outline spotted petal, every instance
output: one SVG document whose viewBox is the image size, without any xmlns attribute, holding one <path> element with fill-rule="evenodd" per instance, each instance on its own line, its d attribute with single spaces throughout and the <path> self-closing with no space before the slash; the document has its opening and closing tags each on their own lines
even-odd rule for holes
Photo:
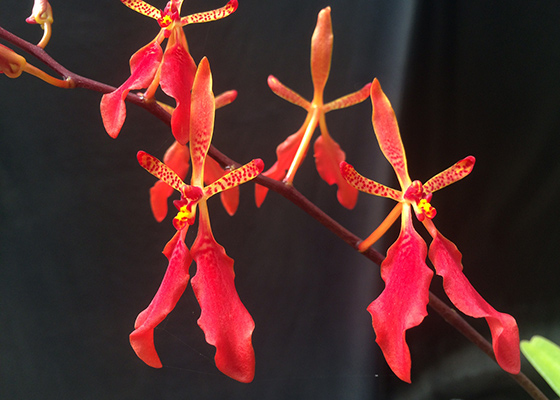
<svg viewBox="0 0 560 400">
<path fill-rule="evenodd" d="M 163 159 L 164 164 L 166 165 L 176 173 L 180 180 L 184 180 L 187 174 L 189 167 L 190 154 L 187 146 L 181 145 L 175 141 L 171 147 L 166 152 Z M 150 190 L 150 203 L 155 219 L 159 222 L 163 221 L 168 211 L 168 199 L 174 191 L 174 188 L 163 181 L 159 179 Z"/>
<path fill-rule="evenodd" d="M 387 362 L 395 374 L 404 381 L 410 382 L 411 357 L 405 337 L 407 330 L 420 324 L 427 314 L 427 306 L 429 299 L 429 287 L 433 272 L 426 266 L 425 261 L 427 250 L 426 245 L 412 225 L 411 210 L 409 205 L 403 205 L 401 232 L 398 239 L 388 250 L 386 259 L 381 263 L 381 276 L 385 283 L 385 288 L 379 297 L 369 305 L 368 310 L 371 314 L 377 342 L 381 348 Z"/>
<path fill-rule="evenodd" d="M 429 192 L 434 192 L 462 179 L 470 174 L 470 173 L 474 167 L 475 159 L 473 156 L 469 156 L 464 159 L 456 163 L 452 166 L 433 177 L 424 184 L 423 188 Z"/>
<path fill-rule="evenodd" d="M 260 159 L 255 159 L 250 162 L 236 169 L 231 171 L 203 189 L 205 199 L 206 199 L 216 194 L 238 186 L 253 179 L 261 173 L 264 167 L 264 162 Z"/>
<path fill-rule="evenodd" d="M 405 152 L 394 111 L 388 99 L 382 90 L 378 80 L 374 79 L 370 89 L 370 94 L 373 108 L 372 117 L 372 122 L 381 150 L 394 169 L 400 184 L 403 189 L 409 186 L 411 181 L 407 169 L 407 162 Z"/>
<path fill-rule="evenodd" d="M 133 10 L 141 14 L 154 19 L 159 20 L 161 17 L 161 11 L 157 8 L 141 0 L 121 0 L 122 3 Z"/>
<path fill-rule="evenodd" d="M 360 191 L 377 196 L 390 198 L 396 201 L 400 201 L 402 197 L 402 193 L 396 190 L 369 179 L 363 176 L 356 171 L 353 166 L 345 162 L 341 162 L 340 167 L 341 173 L 345 180 L 353 187 Z"/>
<path fill-rule="evenodd" d="M 176 172 L 155 157 L 143 151 L 139 151 L 137 154 L 137 159 L 140 165 L 150 173 L 178 191 L 181 192 L 182 188 L 185 184 Z"/>
<path fill-rule="evenodd" d="M 213 133 L 215 109 L 215 101 L 212 92 L 212 77 L 209 64 L 206 57 L 201 60 L 196 73 L 192 89 L 192 95 L 191 114 L 193 117 L 190 124 L 190 148 L 193 171 L 192 180 L 192 184 L 196 186 L 203 187 L 203 170 L 206 157 L 209 148 Z"/>
<path fill-rule="evenodd" d="M 203 12 L 198 13 L 186 16 L 181 19 L 181 24 L 184 25 L 196 23 L 203 23 L 212 21 L 224 18 L 235 12 L 238 6 L 238 0 L 230 0 L 225 6 L 214 10 Z"/>
</svg>

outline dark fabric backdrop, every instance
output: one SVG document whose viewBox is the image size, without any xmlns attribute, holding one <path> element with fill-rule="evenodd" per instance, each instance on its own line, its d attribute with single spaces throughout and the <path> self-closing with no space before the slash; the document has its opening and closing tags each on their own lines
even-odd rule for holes
<svg viewBox="0 0 560 400">
<path fill-rule="evenodd" d="M 156 329 L 156 345 L 164 365 L 159 371 L 143 365 L 127 342 L 136 315 L 151 301 L 167 265 L 161 250 L 174 231 L 169 219 L 158 225 L 151 216 L 147 191 L 155 180 L 137 165 L 135 154 L 140 148 L 160 157 L 173 140 L 167 126 L 131 104 L 120 138 L 113 140 L 104 132 L 99 112 L 100 94 L 83 90 L 62 91 L 27 75 L 13 81 L 0 75 L 0 399 L 527 399 L 527 395 L 500 369 L 431 310 L 424 323 L 407 334 L 413 358 L 412 385 L 400 382 L 389 370 L 376 343 L 367 306 L 383 289 L 378 269 L 289 202 L 272 192 L 259 210 L 254 205 L 252 183 L 242 186 L 240 210 L 229 218 L 216 198 L 209 204 L 216 239 L 236 262 L 236 284 L 241 298 L 257 323 L 253 338 L 257 361 L 256 379 L 250 385 L 234 382 L 217 371 L 213 362 L 214 349 L 206 343 L 196 321 L 200 312 L 190 286 L 172 314 Z M 396 110 L 413 178 L 424 181 L 470 153 L 478 158 L 471 177 L 434 195 L 437 227 L 463 251 L 466 276 L 493 306 L 516 317 L 524 340 L 538 332 L 560 343 L 558 248 L 560 233 L 557 205 L 560 195 L 560 77 L 560 4 L 556 1 L 478 1 L 296 0 L 270 1 L 240 0 L 239 10 L 227 20 L 185 28 L 194 60 L 209 56 L 216 93 L 237 88 L 238 100 L 217 112 L 214 145 L 241 163 L 260 156 L 268 167 L 275 162 L 275 147 L 302 124 L 306 112 L 273 95 L 265 83 L 270 73 L 309 99 L 312 93 L 309 65 L 310 39 L 319 9 L 331 5 L 335 40 L 332 69 L 325 96 L 327 101 L 356 90 L 377 76 Z M 157 34 L 157 24 L 114 1 L 68 2 L 52 0 L 55 15 L 54 34 L 46 51 L 73 72 L 117 86 L 128 77 L 128 57 Z M 347 159 L 364 175 L 396 187 L 396 178 L 379 150 L 371 126 L 370 101 L 327 115 L 330 132 L 347 154 Z M 310 153 L 296 176 L 295 185 L 310 199 L 357 234 L 365 238 L 393 205 L 391 201 L 361 194 L 353 212 L 337 204 L 334 189 L 319 179 Z M 0 25 L 32 41 L 39 41 L 41 30 L 23 23 L 31 8 L 31 1 L 9 0 L 0 3 Z M 186 0 L 182 14 L 221 7 L 226 0 Z M 374 247 L 383 252 L 398 236 L 394 228 Z M 445 299 L 438 277 L 431 288 Z M 487 336 L 484 321 L 471 321 Z"/>
</svg>

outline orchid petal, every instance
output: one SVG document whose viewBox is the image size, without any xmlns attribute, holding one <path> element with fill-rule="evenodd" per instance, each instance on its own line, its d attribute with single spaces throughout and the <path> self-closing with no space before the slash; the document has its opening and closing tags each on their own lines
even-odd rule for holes
<svg viewBox="0 0 560 400">
<path fill-rule="evenodd" d="M 203 12 L 198 13 L 186 16 L 180 19 L 183 26 L 188 24 L 199 23 L 203 23 L 218 20 L 226 17 L 235 12 L 238 6 L 238 0 L 230 0 L 225 6 L 214 10 Z"/>
<path fill-rule="evenodd" d="M 176 140 L 181 144 L 186 144 L 189 139 L 189 131 L 191 107 L 191 91 L 196 70 L 196 65 L 194 61 L 185 46 L 183 40 L 177 40 L 177 42 L 166 50 L 164 54 L 161 73 L 160 85 L 163 91 L 168 95 L 174 98 L 176 102 L 176 107 L 172 114 L 171 124 L 172 132 Z M 183 31 L 178 32 L 179 39 L 183 39 Z"/>
<path fill-rule="evenodd" d="M 439 232 L 430 220 L 425 220 L 425 224 L 433 239 L 429 251 L 429 257 L 435 268 L 437 274 L 443 277 L 443 287 L 451 302 L 463 313 L 475 318 L 485 318 L 491 331 L 494 352 L 498 364 L 506 371 L 512 374 L 518 374 L 520 370 L 520 359 L 519 336 L 518 328 L 515 320 L 511 315 L 499 312 L 489 305 L 473 287 L 462 271 L 463 267 L 461 262 L 462 256 L 456 246 Z"/>
<path fill-rule="evenodd" d="M 220 197 L 222 204 L 226 211 L 230 216 L 234 216 L 239 204 L 239 187 L 233 187 L 220 193 Z M 216 181 L 226 174 L 226 170 L 223 169 L 218 162 L 208 156 L 205 161 L 204 178 L 205 185 Z"/>
<path fill-rule="evenodd" d="M 161 10 L 141 0 L 121 0 L 122 3 L 133 10 L 141 14 L 154 19 L 159 20 L 161 17 Z"/>
<path fill-rule="evenodd" d="M 212 93 L 212 77 L 209 64 L 206 57 L 201 60 L 197 70 L 192 88 L 192 96 L 191 113 L 193 117 L 190 122 L 190 148 L 193 171 L 192 180 L 192 184 L 196 186 L 203 187 L 203 178 L 204 162 L 209 148 L 213 133 L 215 109 L 215 104 L 214 97 Z"/>
<path fill-rule="evenodd" d="M 452 166 L 433 177 L 423 185 L 424 190 L 432 193 L 468 176 L 474 167 L 475 159 L 473 156 L 469 156 L 464 159 L 456 163 Z"/>
<path fill-rule="evenodd" d="M 352 93 L 337 99 L 328 103 L 323 106 L 323 112 L 326 113 L 335 110 L 339 109 L 346 108 L 359 103 L 365 100 L 370 95 L 370 91 L 371 83 L 367 83 L 363 88 L 358 91 Z"/>
<path fill-rule="evenodd" d="M 156 351 L 154 343 L 154 328 L 161 323 L 174 308 L 179 299 L 182 295 L 188 283 L 190 277 L 188 272 L 192 259 L 188 249 L 185 244 L 184 240 L 186 233 L 186 229 L 177 232 L 165 247 L 163 252 L 170 262 L 162 282 L 156 294 L 148 307 L 138 315 L 135 324 L 135 330 L 129 335 L 130 343 L 137 356 L 150 366 L 156 368 L 161 368 L 162 364 Z"/>
<path fill-rule="evenodd" d="M 231 103 L 236 99 L 237 95 L 237 91 L 235 90 L 231 90 L 222 93 L 215 98 L 215 108 L 218 109 L 227 105 Z"/>
<path fill-rule="evenodd" d="M 319 12 L 316 27 L 312 36 L 311 43 L 311 72 L 314 89 L 314 99 L 320 99 L 321 103 L 324 89 L 329 75 L 331 63 L 333 43 L 333 36 L 331 16 L 331 11 L 330 7 L 326 7 Z"/>
<path fill-rule="evenodd" d="M 260 159 L 255 159 L 250 162 L 238 168 L 231 171 L 208 186 L 204 188 L 204 198 L 207 199 L 213 195 L 238 186 L 253 179 L 261 173 L 264 167 L 264 162 Z"/>
<path fill-rule="evenodd" d="M 337 184 L 338 188 L 337 193 L 337 198 L 340 204 L 349 209 L 353 209 L 357 201 L 358 192 L 355 188 L 348 184 L 342 175 L 339 166 L 345 159 L 345 153 L 341 150 L 339 145 L 328 135 L 323 134 L 315 141 L 314 148 L 314 154 L 317 170 L 322 179 L 330 185 Z"/>
<path fill-rule="evenodd" d="M 272 75 L 269 75 L 267 82 L 271 90 L 277 95 L 285 100 L 290 102 L 303 108 L 309 111 L 311 107 L 311 103 L 303 98 L 302 96 L 297 93 L 280 82 L 277 78 Z"/>
<path fill-rule="evenodd" d="M 180 144 L 175 141 L 171 147 L 166 152 L 163 159 L 164 164 L 173 170 L 181 180 L 184 180 L 188 172 L 190 156 L 188 147 Z M 159 223 L 164 219 L 167 214 L 168 208 L 168 200 L 175 188 L 160 180 L 150 189 L 150 204 L 155 218 Z"/>
<path fill-rule="evenodd" d="M 124 123 L 126 116 L 126 108 L 124 100 L 130 91 L 147 87 L 152 81 L 159 67 L 163 55 L 161 47 L 158 41 L 154 40 L 136 52 L 130 59 L 131 75 L 119 88 L 110 93 L 103 95 L 100 106 L 101 113 L 104 126 L 109 135 L 113 138 L 117 137 Z"/>
<path fill-rule="evenodd" d="M 201 307 L 201 314 L 198 323 L 205 334 L 206 341 L 216 347 L 215 362 L 218 369 L 228 376 L 241 382 L 251 382 L 254 376 L 255 366 L 255 361 L 251 338 L 255 325 L 253 320 L 239 298 L 234 283 L 235 274 L 233 268 L 234 261 L 226 254 L 224 248 L 215 241 L 211 231 L 205 202 L 200 202 L 200 211 L 199 232 L 191 250 L 191 254 L 197 265 L 197 271 L 192 280 L 192 286 L 196 297 Z"/>
<path fill-rule="evenodd" d="M 426 266 L 425 261 L 427 250 L 426 245 L 421 237 L 414 229 L 412 222 L 410 205 L 403 205 L 401 232 L 398 239 L 388 250 L 386 259 L 381 263 L 381 276 L 386 285 L 381 295 L 368 306 L 368 310 L 371 314 L 377 342 L 381 348 L 387 362 L 395 374 L 404 381 L 410 382 L 410 375 L 411 361 L 409 349 L 405 339 L 405 335 L 407 330 L 420 324 L 427 314 L 427 306 L 429 299 L 429 287 L 433 272 Z"/>
<path fill-rule="evenodd" d="M 280 181 L 285 177 L 286 173 L 292 162 L 296 154 L 302 140 L 304 134 L 307 127 L 309 116 L 308 118 L 297 132 L 291 135 L 276 148 L 277 162 L 273 166 L 263 173 L 263 175 L 272 179 Z M 255 187 L 255 198 L 257 207 L 261 206 L 265 198 L 269 188 L 257 184 Z"/>
<path fill-rule="evenodd" d="M 150 173 L 156 177 L 163 181 L 176 190 L 182 193 L 182 188 L 185 184 L 176 172 L 155 157 L 143 151 L 139 151 L 137 154 L 137 159 L 140 165 Z"/>
<path fill-rule="evenodd" d="M 344 179 L 353 187 L 360 191 L 377 196 L 390 198 L 396 201 L 401 201 L 402 197 L 402 193 L 396 190 L 369 179 L 363 176 L 356 171 L 353 166 L 345 162 L 341 162 L 340 167 L 341 173 Z"/>
<path fill-rule="evenodd" d="M 382 90 L 378 80 L 374 79 L 371 88 L 371 98 L 373 110 L 372 115 L 372 122 L 381 150 L 394 169 L 402 189 L 407 188 L 411 181 L 407 169 L 407 162 L 405 152 L 394 111 L 388 99 Z"/>
</svg>

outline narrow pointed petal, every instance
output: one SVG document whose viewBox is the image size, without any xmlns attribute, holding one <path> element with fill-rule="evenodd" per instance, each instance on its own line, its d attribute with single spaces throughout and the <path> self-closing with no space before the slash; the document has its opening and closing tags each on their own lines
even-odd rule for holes
<svg viewBox="0 0 560 400">
<path fill-rule="evenodd" d="M 231 103 L 236 99 L 237 95 L 237 91 L 235 90 L 231 90 L 222 93 L 215 98 L 215 108 L 218 109 L 227 105 Z"/>
<path fill-rule="evenodd" d="M 181 193 L 181 188 L 185 185 L 184 183 L 177 173 L 170 168 L 155 157 L 143 151 L 139 151 L 137 154 L 137 159 L 140 165 L 150 173 L 156 177 L 163 181 Z"/>
<path fill-rule="evenodd" d="M 274 165 L 262 174 L 265 176 L 280 181 L 286 176 L 286 173 L 294 158 L 300 145 L 307 126 L 307 119 L 300 129 L 295 133 L 291 135 L 276 148 L 277 161 Z M 255 187 L 255 199 L 257 207 L 261 206 L 265 198 L 269 188 L 257 184 Z"/>
<path fill-rule="evenodd" d="M 487 303 L 471 284 L 462 271 L 463 267 L 461 262 L 462 256 L 456 246 L 439 232 L 430 220 L 426 220 L 425 224 L 433 239 L 430 246 L 429 255 L 438 275 L 442 276 L 444 289 L 452 303 L 463 313 L 475 318 L 485 318 L 489 326 L 491 332 L 494 352 L 498 363 L 504 370 L 512 374 L 518 374 L 520 370 L 520 359 L 519 336 L 518 328 L 515 320 L 511 315 L 499 312 Z"/>
<path fill-rule="evenodd" d="M 328 103 L 323 106 L 323 112 L 326 113 L 330 111 L 349 107 L 356 104 L 360 103 L 366 99 L 370 95 L 370 91 L 371 83 L 368 83 L 360 90 L 347 95 L 335 100 Z"/>
<path fill-rule="evenodd" d="M 201 204 L 199 232 L 191 251 L 193 258 L 197 265 L 197 271 L 192 280 L 193 289 L 201 308 L 201 314 L 198 323 L 205 334 L 206 341 L 216 347 L 215 363 L 218 369 L 228 376 L 241 382 L 251 382 L 254 376 L 255 366 L 255 360 L 251 337 L 255 326 L 253 320 L 239 298 L 234 283 L 235 274 L 233 268 L 234 261 L 227 256 L 223 247 L 216 243 L 210 230 L 207 218 L 207 210 L 203 210 L 203 201 Z"/>
<path fill-rule="evenodd" d="M 162 282 L 154 298 L 148 307 L 138 315 L 135 325 L 135 330 L 129 335 L 130 343 L 137 356 L 150 366 L 156 368 L 161 368 L 162 364 L 156 351 L 154 343 L 154 330 L 166 317 L 174 308 L 179 299 L 182 295 L 188 283 L 190 277 L 188 271 L 192 260 L 189 251 L 184 242 L 186 230 L 178 231 L 166 246 L 163 252 L 170 262 Z"/>
<path fill-rule="evenodd" d="M 411 181 L 408 174 L 406 157 L 395 114 L 393 109 L 388 99 L 382 90 L 378 80 L 374 79 L 370 89 L 371 100 L 373 109 L 372 116 L 372 122 L 381 150 L 394 169 L 400 184 L 403 189 L 409 186 Z"/>
<path fill-rule="evenodd" d="M 213 133 L 215 110 L 215 104 L 214 97 L 212 93 L 212 77 L 209 64 L 207 58 L 203 58 L 200 63 L 196 73 L 192 89 L 192 98 L 191 111 L 192 117 L 190 127 L 190 148 L 193 171 L 192 184 L 196 186 L 203 187 L 203 178 L 204 162 L 209 148 Z"/>
<path fill-rule="evenodd" d="M 311 42 L 311 71 L 314 88 L 314 100 L 319 98 L 322 104 L 323 91 L 329 75 L 331 63 L 333 42 L 333 35 L 331 17 L 330 13 L 331 11 L 330 7 L 326 7 L 319 12 L 316 27 L 313 34 Z"/>
<path fill-rule="evenodd" d="M 345 153 L 341 150 L 339 145 L 330 136 L 324 135 L 319 136 L 314 145 L 314 154 L 317 170 L 322 179 L 330 185 L 336 184 L 338 187 L 337 194 L 337 198 L 340 204 L 349 209 L 353 209 L 356 205 L 358 194 L 358 190 L 347 183 L 341 173 L 339 165 L 345 160 Z"/>
<path fill-rule="evenodd" d="M 264 162 L 260 159 L 255 159 L 250 162 L 238 168 L 231 171 L 208 186 L 204 188 L 204 196 L 206 199 L 216 194 L 238 186 L 253 179 L 261 173 L 264 168 Z"/>
<path fill-rule="evenodd" d="M 412 225 L 411 210 L 409 205 L 404 205 L 403 211 L 401 232 L 396 242 L 388 249 L 387 256 L 381 266 L 381 276 L 385 283 L 385 288 L 379 297 L 369 305 L 368 310 L 371 314 L 377 342 L 381 348 L 387 362 L 395 374 L 402 380 L 410 383 L 411 358 L 405 336 L 407 330 L 420 324 L 427 314 L 427 306 L 429 299 L 429 287 L 433 272 L 426 266 L 425 261 L 427 250 L 426 245 Z"/>
<path fill-rule="evenodd" d="M 277 95 L 285 100 L 301 107 L 309 111 L 311 106 L 311 103 L 303 98 L 303 97 L 291 89 L 281 83 L 277 78 L 272 75 L 269 75 L 267 82 L 271 90 Z"/>
<path fill-rule="evenodd" d="M 120 0 L 123 4 L 137 12 L 146 16 L 157 20 L 161 18 L 161 11 L 157 8 L 141 0 Z"/>
<path fill-rule="evenodd" d="M 221 202 L 227 213 L 232 217 L 235 213 L 239 204 L 239 187 L 233 187 L 220 193 Z M 221 167 L 218 162 L 208 156 L 205 162 L 204 181 L 208 185 L 216 181 L 226 174 L 226 170 Z"/>
<path fill-rule="evenodd" d="M 423 187 L 427 191 L 432 193 L 468 176 L 474 167 L 475 161 L 475 157 L 469 156 L 464 159 L 456 163 L 452 166 L 433 177 L 424 184 Z"/>
<path fill-rule="evenodd" d="M 353 187 L 360 191 L 382 197 L 387 197 L 400 202 L 402 198 L 402 193 L 396 190 L 369 179 L 363 176 L 356 171 L 353 166 L 345 162 L 341 162 L 340 167 L 341 173 L 344 179 Z"/>
<path fill-rule="evenodd" d="M 163 159 L 164 164 L 176 172 L 177 176 L 184 181 L 190 166 L 189 162 L 190 158 L 189 150 L 187 146 L 181 145 L 177 142 L 175 142 L 166 152 Z M 168 200 L 175 188 L 160 180 L 150 189 L 150 204 L 155 218 L 159 223 L 166 217 L 168 209 Z"/>
<path fill-rule="evenodd" d="M 181 24 L 184 25 L 196 23 L 203 23 L 218 20 L 226 17 L 230 15 L 235 12 L 238 6 L 238 0 L 230 0 L 225 6 L 214 10 L 198 13 L 181 18 Z"/>
<path fill-rule="evenodd" d="M 176 140 L 181 144 L 186 144 L 189 139 L 189 131 L 191 107 L 191 91 L 196 70 L 196 64 L 181 40 L 177 40 L 177 43 L 166 49 L 163 60 L 161 74 L 160 84 L 163 91 L 168 95 L 174 98 L 176 102 L 176 107 L 172 114 L 171 124 L 172 132 Z M 182 30 L 179 35 L 183 35 Z"/>
<path fill-rule="evenodd" d="M 104 126 L 108 134 L 113 138 L 117 137 L 124 123 L 126 116 L 126 107 L 124 101 L 130 90 L 141 89 L 149 86 L 153 79 L 159 67 L 162 56 L 162 49 L 157 41 L 153 41 L 139 50 L 132 56 L 130 61 L 131 71 L 131 76 L 116 90 L 103 96 L 101 101 L 100 108 Z"/>
</svg>

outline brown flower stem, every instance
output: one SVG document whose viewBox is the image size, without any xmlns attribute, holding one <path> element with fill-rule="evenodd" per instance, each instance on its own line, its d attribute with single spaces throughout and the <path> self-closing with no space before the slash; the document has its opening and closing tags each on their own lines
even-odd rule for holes
<svg viewBox="0 0 560 400">
<path fill-rule="evenodd" d="M 261 175 L 254 179 L 256 183 L 260 184 L 281 195 L 301 209 L 348 244 L 357 251 L 362 239 L 355 235 L 325 213 L 290 184 L 283 183 Z M 80 76 L 68 70 L 52 58 L 41 48 L 22 39 L 0 27 L 0 37 L 32 55 L 56 72 L 65 80 L 70 80 L 74 82 L 76 87 L 103 93 L 108 93 L 116 89 L 111 86 Z M 429 305 L 446 321 L 495 361 L 492 345 L 453 309 L 448 306 L 430 291 Z M 170 114 L 161 107 L 154 101 L 145 101 L 141 96 L 134 94 L 129 94 L 126 100 L 145 109 L 168 125 L 170 125 Z M 510 376 L 535 400 L 548 400 L 546 396 L 539 390 L 533 382 L 522 373 Z M 228 157 L 213 146 L 211 146 L 208 154 L 222 165 L 237 168 L 241 165 Z M 379 266 L 384 259 L 383 255 L 370 247 L 362 254 Z"/>
</svg>

